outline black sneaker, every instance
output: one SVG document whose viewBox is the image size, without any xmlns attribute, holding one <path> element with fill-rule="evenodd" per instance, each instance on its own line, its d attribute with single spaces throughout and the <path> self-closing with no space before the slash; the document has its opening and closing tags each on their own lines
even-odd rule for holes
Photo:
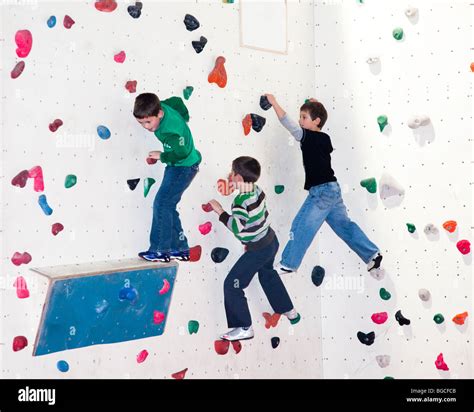
<svg viewBox="0 0 474 412">
<path fill-rule="evenodd" d="M 141 252 L 137 255 L 145 260 L 152 262 L 163 262 L 167 263 L 170 262 L 170 255 L 166 253 L 155 252 L 151 251 L 147 251 L 145 252 Z"/>
<path fill-rule="evenodd" d="M 190 259 L 190 251 L 188 248 L 187 250 L 181 251 L 171 251 L 170 254 L 169 253 L 171 259 L 182 261 L 189 261 Z"/>
<path fill-rule="evenodd" d="M 381 265 L 381 262 L 383 258 L 383 256 L 378 252 L 377 254 L 373 256 L 369 263 L 367 265 L 367 269 L 369 272 L 373 270 L 379 269 Z"/>
</svg>

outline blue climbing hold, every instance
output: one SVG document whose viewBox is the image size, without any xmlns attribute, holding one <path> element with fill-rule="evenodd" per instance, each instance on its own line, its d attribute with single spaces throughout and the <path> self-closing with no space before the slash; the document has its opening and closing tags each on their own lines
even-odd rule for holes
<svg viewBox="0 0 474 412">
<path fill-rule="evenodd" d="M 66 361 L 62 360 L 57 362 L 57 368 L 59 371 L 64 373 L 68 371 L 69 369 L 69 365 Z"/>
<path fill-rule="evenodd" d="M 50 215 L 54 212 L 53 211 L 47 202 L 46 196 L 44 194 L 39 196 L 38 202 L 44 213 L 49 216 Z"/>
<path fill-rule="evenodd" d="M 119 293 L 119 299 L 122 300 L 129 300 L 127 301 L 133 302 L 137 299 L 138 295 L 138 293 L 136 289 L 129 287 L 125 287 L 121 289 Z"/>
<path fill-rule="evenodd" d="M 111 133 L 109 129 L 105 126 L 101 125 L 97 127 L 97 132 L 100 138 L 104 140 L 109 139 L 111 135 Z"/>
<path fill-rule="evenodd" d="M 322 283 L 325 275 L 325 269 L 319 266 L 315 266 L 313 269 L 311 278 L 314 284 L 319 287 Z"/>
<path fill-rule="evenodd" d="M 54 16 L 50 16 L 48 20 L 47 19 L 47 24 L 49 28 L 53 28 L 56 24 L 56 17 Z"/>
<path fill-rule="evenodd" d="M 109 306 L 109 303 L 107 302 L 108 301 L 104 299 L 102 300 L 96 304 L 95 309 L 95 310 L 97 314 L 101 314 L 106 312 Z"/>
</svg>

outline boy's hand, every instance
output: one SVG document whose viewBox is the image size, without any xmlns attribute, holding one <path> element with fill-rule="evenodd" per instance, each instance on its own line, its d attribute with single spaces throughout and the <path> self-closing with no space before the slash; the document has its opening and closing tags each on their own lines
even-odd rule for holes
<svg viewBox="0 0 474 412">
<path fill-rule="evenodd" d="M 272 94 L 267 94 L 269 93 L 265 94 L 264 94 L 267 98 L 270 104 L 275 105 L 276 101 L 276 99 L 274 95 Z"/>
<path fill-rule="evenodd" d="M 162 151 L 152 151 L 150 152 L 149 153 L 148 158 L 159 160 L 160 160 L 161 155 Z"/>
<path fill-rule="evenodd" d="M 225 211 L 224 210 L 220 203 L 217 200 L 213 199 L 208 202 L 208 203 L 216 213 L 220 215 L 221 214 Z"/>
</svg>

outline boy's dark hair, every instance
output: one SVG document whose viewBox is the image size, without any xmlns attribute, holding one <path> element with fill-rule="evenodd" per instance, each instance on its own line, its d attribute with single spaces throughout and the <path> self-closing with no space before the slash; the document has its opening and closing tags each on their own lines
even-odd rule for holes
<svg viewBox="0 0 474 412">
<path fill-rule="evenodd" d="M 320 118 L 320 121 L 319 128 L 322 129 L 327 120 L 328 115 L 326 110 L 323 104 L 319 102 L 314 102 L 308 101 L 301 106 L 300 111 L 303 111 L 308 112 L 312 120 L 315 120 L 316 118 Z"/>
<path fill-rule="evenodd" d="M 158 116 L 158 114 L 161 109 L 161 104 L 158 96 L 152 93 L 142 93 L 136 97 L 135 101 L 133 114 L 137 119 L 141 119 L 152 116 Z"/>
<path fill-rule="evenodd" d="M 261 167 L 258 161 L 252 157 L 246 156 L 242 156 L 235 159 L 232 164 L 232 168 L 234 172 L 242 176 L 244 182 L 250 182 L 252 183 L 257 181 L 260 176 L 261 171 Z"/>
</svg>

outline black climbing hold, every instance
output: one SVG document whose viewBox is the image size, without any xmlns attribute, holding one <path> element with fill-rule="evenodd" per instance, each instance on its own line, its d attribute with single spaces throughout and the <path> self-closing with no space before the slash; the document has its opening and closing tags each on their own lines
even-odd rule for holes
<svg viewBox="0 0 474 412">
<path fill-rule="evenodd" d="M 320 266 L 315 266 L 312 271 L 312 276 L 311 274 L 312 281 L 315 285 L 319 287 L 322 283 L 325 275 L 325 269 Z"/>
<path fill-rule="evenodd" d="M 266 120 L 264 117 L 257 115 L 259 114 L 253 114 L 252 112 L 251 117 L 252 123 L 252 127 L 254 131 L 259 132 L 261 131 L 266 122 Z"/>
<path fill-rule="evenodd" d="M 272 106 L 270 102 L 269 102 L 267 97 L 263 95 L 260 98 L 260 107 L 264 110 L 269 110 Z"/>
<path fill-rule="evenodd" d="M 271 340 L 271 344 L 273 349 L 277 348 L 278 347 L 280 342 L 280 338 L 278 337 L 272 337 Z"/>
<path fill-rule="evenodd" d="M 131 179 L 127 180 L 127 183 L 130 189 L 131 190 L 133 191 L 137 186 L 140 180 L 139 178 L 137 179 Z"/>
<path fill-rule="evenodd" d="M 219 263 L 223 262 L 229 253 L 229 250 L 225 248 L 215 247 L 211 252 L 211 258 L 215 263 Z"/>
<path fill-rule="evenodd" d="M 205 37 L 201 36 L 199 41 L 192 41 L 192 45 L 196 53 L 201 53 L 205 46 L 207 42 L 207 40 Z"/>
<path fill-rule="evenodd" d="M 130 16 L 135 19 L 139 18 L 141 14 L 141 10 L 143 6 L 143 3 L 139 2 L 136 2 L 135 5 L 132 5 L 128 6 L 127 10 Z"/>
<path fill-rule="evenodd" d="M 193 16 L 189 14 L 186 14 L 184 19 L 184 23 L 188 31 L 192 31 L 195 30 L 200 27 L 200 24 L 198 20 Z"/>
<path fill-rule="evenodd" d="M 369 346 L 373 344 L 374 342 L 375 337 L 375 333 L 374 332 L 370 332 L 366 334 L 362 332 L 358 331 L 357 336 L 360 342 L 364 344 Z"/>
<path fill-rule="evenodd" d="M 409 325 L 410 325 L 411 321 L 403 316 L 401 312 L 401 310 L 398 310 L 395 315 L 395 318 L 398 322 L 400 326 Z"/>
</svg>

